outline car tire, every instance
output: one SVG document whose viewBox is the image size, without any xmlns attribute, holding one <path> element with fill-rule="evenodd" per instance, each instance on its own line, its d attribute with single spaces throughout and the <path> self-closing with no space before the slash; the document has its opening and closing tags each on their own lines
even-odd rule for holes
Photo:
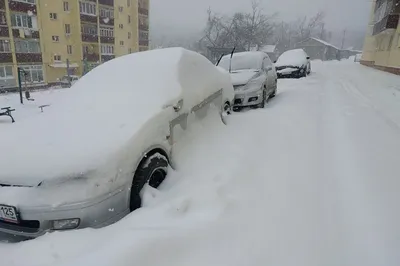
<svg viewBox="0 0 400 266">
<path fill-rule="evenodd" d="M 226 125 L 227 124 L 226 117 L 226 116 L 231 115 L 232 111 L 232 107 L 230 103 L 229 102 L 225 102 L 222 107 L 221 109 L 221 113 L 220 114 L 222 122 Z"/>
<path fill-rule="evenodd" d="M 277 92 L 277 88 L 276 87 L 274 91 L 271 95 L 270 98 L 274 98 L 275 97 Z"/>
<path fill-rule="evenodd" d="M 130 196 L 130 211 L 134 211 L 142 206 L 142 202 L 141 198 L 140 193 L 146 183 L 155 188 L 158 188 L 165 179 L 167 175 L 168 164 L 168 159 L 163 155 L 159 153 L 155 153 L 147 158 L 146 160 L 142 160 L 135 172 L 132 184 Z"/>
</svg>

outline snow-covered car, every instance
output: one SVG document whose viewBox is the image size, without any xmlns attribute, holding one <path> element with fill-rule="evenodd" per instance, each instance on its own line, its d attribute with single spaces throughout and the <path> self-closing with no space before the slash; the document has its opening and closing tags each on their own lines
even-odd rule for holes
<svg viewBox="0 0 400 266">
<path fill-rule="evenodd" d="M 244 107 L 257 107 L 264 108 L 265 104 L 269 98 L 273 98 L 276 94 L 277 90 L 277 76 L 275 68 L 267 54 L 259 51 L 252 51 L 248 52 L 233 53 L 232 59 L 230 54 L 222 57 L 218 65 L 228 71 L 230 74 L 232 82 L 235 92 L 234 109 L 237 110 Z"/>
<path fill-rule="evenodd" d="M 234 91 L 228 73 L 221 71 L 202 55 L 179 48 L 169 48 L 127 55 L 110 61 L 97 67 L 81 78 L 69 90 L 63 91 L 63 97 L 32 117 L 12 124 L 0 123 L 0 149 L 3 155 L 0 160 L 0 232 L 27 237 L 37 237 L 47 232 L 90 227 L 98 228 L 113 223 L 141 206 L 141 191 L 146 183 L 157 188 L 166 177 L 169 164 L 172 168 L 176 166 L 174 144 L 180 141 L 192 122 L 214 115 L 221 116 L 224 109 L 229 109 L 234 99 Z M 160 71 L 154 72 L 155 66 Z"/>
<path fill-rule="evenodd" d="M 68 88 L 75 84 L 79 79 L 80 77 L 76 75 L 69 75 L 71 76 L 65 75 L 60 79 L 60 83 L 61 87 L 66 88 Z"/>
<path fill-rule="evenodd" d="M 275 64 L 276 69 L 278 78 L 298 78 L 305 77 L 311 73 L 311 65 L 310 58 L 303 49 L 295 49 L 293 50 L 289 50 L 283 53 L 278 59 Z"/>
</svg>

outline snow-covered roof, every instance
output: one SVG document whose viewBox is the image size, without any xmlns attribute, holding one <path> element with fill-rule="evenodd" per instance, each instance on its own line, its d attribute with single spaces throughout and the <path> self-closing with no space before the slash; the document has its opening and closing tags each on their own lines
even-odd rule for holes
<svg viewBox="0 0 400 266">
<path fill-rule="evenodd" d="M 335 49 L 340 50 L 341 50 L 341 49 L 337 47 L 332 44 L 320 39 L 313 37 L 309 38 L 313 40 L 314 40 L 323 44 L 327 46 L 329 46 Z"/>
<path fill-rule="evenodd" d="M 30 185 L 37 184 L 42 181 L 95 169 L 109 159 L 110 154 L 118 153 L 148 121 L 161 113 L 166 106 L 184 98 L 183 110 L 197 101 L 201 101 L 211 94 L 205 88 L 222 89 L 221 73 L 204 57 L 196 53 L 180 48 L 169 48 L 131 54 L 111 60 L 97 67 L 81 78 L 69 89 L 61 92 L 63 97 L 48 97 L 40 104 L 49 104 L 42 113 L 37 106 L 27 110 L 31 115 L 25 119 L 17 119 L 16 123 L 0 122 L 0 150 L 3 155 L 0 161 L 0 183 L 5 180 L 13 180 L 15 184 L 25 184 L 28 179 Z M 17 116 L 25 107 L 13 105 Z M 16 162 L 22 163 L 17 167 Z"/>
<path fill-rule="evenodd" d="M 260 51 L 262 51 L 266 53 L 274 53 L 276 49 L 276 45 L 263 45 L 265 46 L 261 47 Z"/>
</svg>

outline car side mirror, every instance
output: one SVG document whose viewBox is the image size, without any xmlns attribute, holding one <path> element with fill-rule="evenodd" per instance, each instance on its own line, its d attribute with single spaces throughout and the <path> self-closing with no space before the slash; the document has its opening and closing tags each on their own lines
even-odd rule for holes
<svg viewBox="0 0 400 266">
<path fill-rule="evenodd" d="M 274 65 L 277 61 L 278 60 L 274 60 L 273 64 L 274 62 Z"/>
<path fill-rule="evenodd" d="M 310 60 L 310 57 L 308 56 L 305 58 L 308 60 Z"/>
</svg>

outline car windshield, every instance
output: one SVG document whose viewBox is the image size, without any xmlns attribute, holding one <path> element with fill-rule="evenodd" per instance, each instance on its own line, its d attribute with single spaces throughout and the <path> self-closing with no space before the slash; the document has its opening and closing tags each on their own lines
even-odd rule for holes
<svg viewBox="0 0 400 266">
<path fill-rule="evenodd" d="M 262 57 L 257 53 L 258 54 L 246 53 L 240 53 L 238 54 L 234 54 L 231 61 L 231 56 L 229 55 L 223 57 L 220 62 L 219 66 L 227 70 L 229 70 L 231 63 L 231 71 L 233 72 L 247 70 L 257 70 L 261 69 L 262 63 Z"/>
</svg>

